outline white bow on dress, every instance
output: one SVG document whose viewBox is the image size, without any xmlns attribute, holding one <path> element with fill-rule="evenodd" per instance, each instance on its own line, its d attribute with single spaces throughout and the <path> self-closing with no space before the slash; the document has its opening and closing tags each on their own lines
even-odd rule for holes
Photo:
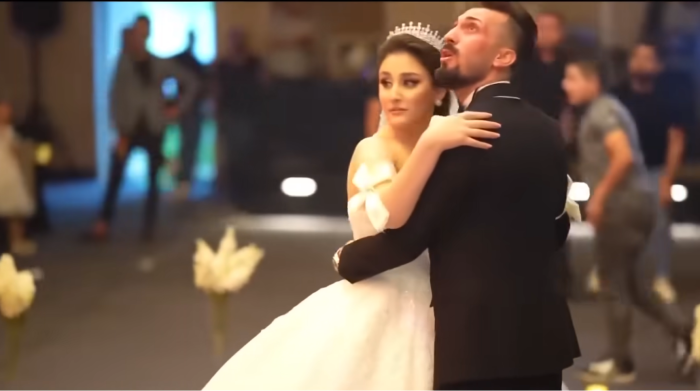
<svg viewBox="0 0 700 391">
<path fill-rule="evenodd" d="M 366 213 L 371 224 L 377 232 L 382 232 L 386 227 L 389 217 L 389 212 L 383 203 L 380 196 L 375 190 L 375 186 L 391 179 L 395 175 L 395 170 L 392 163 L 387 162 L 371 166 L 371 170 L 367 164 L 361 164 L 351 182 L 359 189 L 359 193 L 350 200 L 348 204 L 348 208 L 349 212 L 355 211 L 364 206 Z"/>
</svg>

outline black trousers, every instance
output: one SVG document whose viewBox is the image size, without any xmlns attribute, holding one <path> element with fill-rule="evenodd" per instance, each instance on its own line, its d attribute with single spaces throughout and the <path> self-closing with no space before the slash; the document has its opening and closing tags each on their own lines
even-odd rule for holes
<svg viewBox="0 0 700 391">
<path fill-rule="evenodd" d="M 560 293 L 570 298 L 572 298 L 574 294 L 573 283 L 573 275 L 570 252 L 570 243 L 567 242 L 555 255 L 556 268 L 557 274 L 556 278 L 557 286 L 560 291 Z"/>
<path fill-rule="evenodd" d="M 0 255 L 7 253 L 10 253 L 10 245 L 8 227 L 7 228 L 8 223 L 6 219 L 0 218 Z"/>
<path fill-rule="evenodd" d="M 439 390 L 562 390 L 562 373 L 557 373 L 533 377 L 512 378 L 492 379 L 469 381 L 457 383 L 440 385 Z"/>
<path fill-rule="evenodd" d="M 45 195 L 45 191 L 47 176 L 47 167 L 37 165 L 35 168 L 35 176 L 34 193 L 36 208 L 34 215 L 29 219 L 28 226 L 28 231 L 33 234 L 38 233 L 44 233 L 50 230 L 51 228 L 48 210 Z"/>
<path fill-rule="evenodd" d="M 148 236 L 153 234 L 155 226 L 159 204 L 159 192 L 157 180 L 159 170 L 163 163 L 164 159 L 162 153 L 163 132 L 156 134 L 147 131 L 143 126 L 140 126 L 130 139 L 127 153 L 123 156 L 119 156 L 117 149 L 113 151 L 108 185 L 102 207 L 101 218 L 104 222 L 110 224 L 113 219 L 118 198 L 119 191 L 123 180 L 124 171 L 126 167 L 126 163 L 131 152 L 136 147 L 141 147 L 147 152 L 149 159 L 149 171 L 148 175 L 149 181 L 148 189 L 144 213 L 144 218 L 143 235 Z"/>
<path fill-rule="evenodd" d="M 180 171 L 178 175 L 178 180 L 182 182 L 191 182 L 196 165 L 197 155 L 199 149 L 203 122 L 203 117 L 201 113 L 201 102 L 197 101 L 188 112 L 184 113 L 180 120 L 181 140 L 181 149 L 180 156 L 181 164 Z"/>
<path fill-rule="evenodd" d="M 238 208 L 250 209 L 263 191 L 261 182 L 267 177 L 268 173 L 266 165 L 268 161 L 265 156 L 265 147 L 262 143 L 258 134 L 259 127 L 256 119 L 238 115 L 234 113 L 221 114 L 218 119 L 219 123 L 219 135 L 224 146 L 224 160 L 219 174 L 220 178 L 219 182 L 221 189 Z"/>
</svg>

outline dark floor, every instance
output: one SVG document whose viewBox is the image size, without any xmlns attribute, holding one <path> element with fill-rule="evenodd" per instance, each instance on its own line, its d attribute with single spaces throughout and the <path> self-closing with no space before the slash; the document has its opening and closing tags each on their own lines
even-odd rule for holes
<svg viewBox="0 0 700 391">
<path fill-rule="evenodd" d="M 136 207 L 125 207 L 119 233 L 110 244 L 85 244 L 78 239 L 91 218 L 79 201 L 57 213 L 57 233 L 42 241 L 39 255 L 33 259 L 19 260 L 20 267 L 40 267 L 46 276 L 38 285 L 37 298 L 29 319 L 19 376 L 15 382 L 2 388 L 27 389 L 200 389 L 221 363 L 213 357 L 209 335 L 209 310 L 207 298 L 193 287 L 192 260 L 195 239 L 200 236 L 213 244 L 217 242 L 226 224 L 231 222 L 232 210 L 210 203 L 167 207 L 158 244 L 150 247 L 138 244 Z M 330 255 L 351 236 L 346 222 L 342 219 L 292 217 L 259 219 L 251 215 L 235 219 L 241 243 L 255 242 L 266 250 L 266 255 L 251 283 L 230 301 L 227 356 L 233 353 L 278 315 L 282 314 L 315 290 L 338 279 L 330 264 Z M 636 355 L 638 359 L 639 381 L 628 389 L 693 389 L 692 385 L 678 380 L 674 373 L 669 342 L 654 324 L 640 317 L 635 330 Z M 571 303 L 585 359 L 595 358 L 602 348 L 600 309 L 593 301 Z M 683 283 L 682 302 L 688 311 L 700 299 L 700 284 Z M 581 387 L 569 370 L 567 384 L 574 390 Z"/>
</svg>

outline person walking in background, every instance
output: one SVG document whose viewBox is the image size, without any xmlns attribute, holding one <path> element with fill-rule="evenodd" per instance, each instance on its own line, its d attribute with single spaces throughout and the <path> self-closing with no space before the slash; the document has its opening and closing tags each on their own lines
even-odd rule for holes
<svg viewBox="0 0 700 391">
<path fill-rule="evenodd" d="M 520 87 L 524 99 L 554 119 L 559 119 L 565 106 L 566 100 L 561 84 L 567 59 L 567 55 L 562 47 L 565 35 L 565 22 L 562 16 L 553 12 L 542 12 L 537 15 L 535 19 L 538 29 L 535 57 L 521 67 L 520 74 L 516 78 L 516 85 Z"/>
<path fill-rule="evenodd" d="M 595 231 L 594 250 L 605 304 L 608 327 L 608 350 L 601 360 L 591 363 L 581 377 L 585 382 L 628 383 L 635 380 L 636 374 L 631 349 L 633 305 L 637 307 L 662 325 L 676 342 L 678 358 L 681 364 L 687 365 L 692 349 L 691 333 L 693 328 L 691 320 L 682 315 L 675 305 L 664 302 L 651 291 L 651 281 L 647 281 L 641 256 L 653 229 L 655 214 L 651 185 L 644 162 L 635 123 L 631 115 L 619 100 L 603 92 L 602 72 L 599 64 L 592 61 L 576 61 L 567 65 L 563 86 L 572 105 L 584 108 L 578 134 L 581 175 L 592 191 L 586 209 L 587 218 Z"/>
<path fill-rule="evenodd" d="M 142 238 L 147 241 L 153 238 L 159 200 L 157 174 L 163 162 L 162 143 L 165 130 L 168 123 L 177 120 L 180 113 L 189 110 L 197 93 L 198 86 L 197 79 L 189 72 L 172 61 L 158 58 L 149 52 L 146 45 L 150 32 L 150 20 L 145 16 L 139 16 L 134 24 L 130 34 L 126 34 L 127 41 L 118 62 L 117 69 L 112 84 L 110 98 L 111 116 L 119 136 L 112 158 L 109 180 L 100 216 L 90 233 L 93 239 L 104 239 L 108 236 L 125 168 L 130 153 L 136 146 L 145 149 L 149 157 L 149 184 L 144 219 Z M 176 105 L 166 105 L 162 90 L 163 81 L 173 76 L 183 88 Z"/>
<path fill-rule="evenodd" d="M 612 91 L 630 111 L 636 123 L 645 163 L 651 177 L 656 206 L 656 223 L 649 242 L 648 253 L 657 263 L 657 276 L 654 282 L 654 289 L 666 302 L 674 302 L 677 294 L 670 281 L 670 267 L 673 245 L 670 230 L 670 221 L 669 210 L 672 203 L 671 188 L 677 173 L 682 163 L 685 146 L 685 135 L 690 121 L 684 113 L 680 103 L 675 100 L 663 99 L 669 94 L 663 94 L 661 77 L 662 65 L 658 46 L 653 41 L 644 41 L 637 44 L 632 51 L 628 65 L 630 79 Z"/>
<path fill-rule="evenodd" d="M 264 139 L 260 136 L 258 123 L 262 102 L 263 88 L 266 78 L 265 70 L 259 58 L 253 54 L 249 46 L 248 38 L 243 30 L 234 29 L 229 32 L 227 50 L 222 58 L 214 64 L 213 87 L 218 125 L 219 144 L 221 153 L 218 176 L 220 189 L 231 198 L 235 206 L 244 210 L 257 192 L 256 178 L 263 176 L 261 172 L 265 163 L 263 148 Z"/>
<path fill-rule="evenodd" d="M 196 167 L 197 154 L 199 147 L 203 122 L 202 107 L 206 91 L 202 88 L 197 93 L 191 106 L 180 117 L 181 144 L 180 163 L 178 178 L 179 186 L 178 184 L 177 194 L 179 198 L 187 198 L 190 193 L 192 178 L 194 174 Z M 205 85 L 206 69 L 195 56 L 194 50 L 196 39 L 194 32 L 190 31 L 188 34 L 188 42 L 187 47 L 184 51 L 173 58 L 180 66 L 196 76 L 200 85 Z M 188 87 L 178 82 L 178 95 L 183 94 L 183 90 Z"/>
<path fill-rule="evenodd" d="M 567 57 L 562 47 L 565 35 L 565 25 L 563 17 L 557 13 L 551 12 L 541 12 L 534 17 L 537 25 L 537 38 L 534 56 L 530 61 L 523 63 L 514 78 L 514 84 L 519 87 L 523 98 L 553 119 L 560 119 L 565 108 L 566 99 L 561 84 Z M 560 289 L 565 292 L 570 293 L 572 289 L 571 285 L 572 275 L 569 264 L 569 246 L 565 245 L 561 248 L 557 257 L 561 260 L 558 264 L 560 268 L 558 272 Z M 567 143 L 567 149 L 569 165 L 569 175 L 576 180 L 575 167 L 575 156 L 573 143 Z M 565 135 L 565 140 L 570 141 L 575 139 Z M 562 129 L 571 130 L 565 123 Z"/>
<path fill-rule="evenodd" d="M 35 211 L 35 203 L 30 194 L 21 166 L 19 154 L 19 139 L 12 124 L 12 108 L 9 102 L 0 98 L 0 219 L 7 221 L 8 241 L 10 251 L 18 255 L 30 255 L 36 252 L 36 244 L 26 238 L 25 225 L 27 219 L 31 217 Z"/>
</svg>

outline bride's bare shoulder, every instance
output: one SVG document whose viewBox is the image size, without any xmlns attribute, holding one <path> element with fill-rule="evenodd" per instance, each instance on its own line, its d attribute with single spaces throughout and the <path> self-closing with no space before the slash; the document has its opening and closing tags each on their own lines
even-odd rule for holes
<svg viewBox="0 0 700 391">
<path fill-rule="evenodd" d="M 391 140 L 385 137 L 375 134 L 375 135 L 362 139 L 356 146 L 351 161 L 359 161 L 359 163 L 369 163 L 387 159 L 391 162 Z"/>
</svg>

